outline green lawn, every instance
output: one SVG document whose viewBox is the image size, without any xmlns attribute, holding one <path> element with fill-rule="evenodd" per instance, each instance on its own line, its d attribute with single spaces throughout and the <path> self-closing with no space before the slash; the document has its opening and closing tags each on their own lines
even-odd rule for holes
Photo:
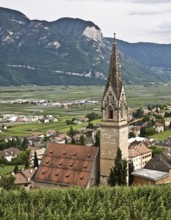
<svg viewBox="0 0 171 220">
<path fill-rule="evenodd" d="M 171 137 L 171 130 L 167 130 L 165 131 L 151 136 L 149 137 L 158 141 L 160 141 L 167 140 L 170 135 Z"/>
<path fill-rule="evenodd" d="M 6 165 L 0 164 L 0 176 L 7 175 L 7 174 L 11 174 L 14 169 L 15 165 Z M 23 165 L 18 165 L 19 170 L 21 170 L 23 167 Z"/>
</svg>

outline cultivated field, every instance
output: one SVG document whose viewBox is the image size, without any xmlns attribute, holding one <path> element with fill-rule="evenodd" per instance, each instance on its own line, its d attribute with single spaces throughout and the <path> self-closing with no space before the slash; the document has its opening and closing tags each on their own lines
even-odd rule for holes
<svg viewBox="0 0 171 220">
<path fill-rule="evenodd" d="M 5 132 L 0 134 L 0 140 L 6 136 L 26 136 L 30 134 L 34 131 L 46 132 L 49 129 L 53 129 L 66 132 L 70 129 L 70 125 L 66 125 L 66 120 L 75 117 L 84 117 L 87 113 L 94 112 L 99 113 L 101 112 L 101 108 L 100 104 L 104 89 L 104 86 L 71 86 L 67 87 L 59 86 L 49 86 L 45 87 L 35 86 L 22 86 L 18 87 L 0 87 L 0 100 L 4 101 L 17 100 L 17 99 L 48 100 L 49 103 L 58 102 L 78 100 L 91 100 L 100 102 L 97 104 L 73 106 L 68 108 L 61 108 L 44 106 L 40 105 L 22 104 L 14 104 L 0 103 L 0 115 L 4 114 L 33 115 L 53 115 L 59 118 L 61 121 L 54 123 L 40 124 L 36 123 L 20 124 L 12 125 L 10 129 Z M 171 86 L 165 86 L 161 85 L 144 87 L 143 85 L 131 85 L 125 87 L 128 100 L 128 105 L 132 108 L 136 108 L 150 104 L 162 104 L 171 103 Z M 87 123 L 79 125 L 73 125 L 74 129 L 77 129 L 87 124 Z M 101 121 L 99 120 L 94 123 L 98 123 Z"/>
</svg>

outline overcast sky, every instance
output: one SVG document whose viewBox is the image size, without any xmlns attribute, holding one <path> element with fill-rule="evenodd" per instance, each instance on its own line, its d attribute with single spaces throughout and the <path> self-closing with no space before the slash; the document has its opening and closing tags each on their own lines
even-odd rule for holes
<svg viewBox="0 0 171 220">
<path fill-rule="evenodd" d="M 0 0 L 0 6 L 20 11 L 26 15 L 30 19 L 38 19 L 52 21 L 56 20 L 62 17 L 80 18 L 85 20 L 89 20 L 93 22 L 98 25 L 102 32 L 105 37 L 113 37 L 113 33 L 116 32 L 117 34 L 117 38 L 130 42 L 146 42 L 167 43 L 171 43 L 171 0 Z"/>
</svg>

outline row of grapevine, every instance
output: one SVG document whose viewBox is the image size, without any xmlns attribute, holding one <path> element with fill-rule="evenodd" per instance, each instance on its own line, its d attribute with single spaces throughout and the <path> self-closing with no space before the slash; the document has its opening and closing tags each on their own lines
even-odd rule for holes
<svg viewBox="0 0 171 220">
<path fill-rule="evenodd" d="M 48 190 L 25 191 L 24 189 L 11 191 L 2 190 L 0 193 L 0 219 L 7 220 L 42 220 L 46 219 L 51 220 L 91 220 L 143 220 L 171 220 L 171 185 L 157 187 L 153 186 L 139 187 L 97 187 L 89 189 L 77 188 L 71 188 Z"/>
</svg>

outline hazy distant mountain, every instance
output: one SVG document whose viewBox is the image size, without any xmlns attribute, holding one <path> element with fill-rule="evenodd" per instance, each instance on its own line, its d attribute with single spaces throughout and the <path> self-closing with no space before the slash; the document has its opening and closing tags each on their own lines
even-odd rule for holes
<svg viewBox="0 0 171 220">
<path fill-rule="evenodd" d="M 18 11 L 2 8 L 0 8 L 0 85 L 9 85 L 32 84 L 44 85 L 57 84 L 75 84 L 80 85 L 103 84 L 108 74 L 109 63 L 111 50 L 112 39 L 104 38 L 99 27 L 90 21 L 84 21 L 79 19 L 63 18 L 53 22 L 34 20 L 30 20 L 24 15 Z M 149 82 L 166 81 L 171 79 L 170 69 L 165 68 L 171 68 L 171 45 L 162 45 L 145 43 L 131 44 L 122 41 L 118 41 L 118 45 L 120 52 L 120 61 L 122 65 L 122 71 L 123 77 L 126 83 L 136 83 Z"/>
</svg>

